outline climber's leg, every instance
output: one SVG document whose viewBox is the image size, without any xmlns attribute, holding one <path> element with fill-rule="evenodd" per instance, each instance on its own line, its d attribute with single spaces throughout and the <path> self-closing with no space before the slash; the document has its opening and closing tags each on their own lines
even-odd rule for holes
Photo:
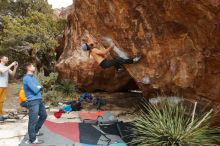
<svg viewBox="0 0 220 146">
<path fill-rule="evenodd" d="M 120 57 L 115 59 L 109 60 L 106 59 L 101 62 L 100 65 L 103 69 L 110 68 L 108 67 L 113 67 L 113 66 L 117 69 L 122 68 L 120 67 L 124 64 L 130 64 L 137 63 L 141 58 L 141 56 L 136 57 L 131 59 L 124 59 Z"/>
<path fill-rule="evenodd" d="M 121 68 L 119 63 L 114 59 L 110 60 L 104 59 L 106 60 L 103 60 L 100 64 L 100 66 L 104 69 L 112 67 L 115 67 L 117 69 Z"/>
</svg>

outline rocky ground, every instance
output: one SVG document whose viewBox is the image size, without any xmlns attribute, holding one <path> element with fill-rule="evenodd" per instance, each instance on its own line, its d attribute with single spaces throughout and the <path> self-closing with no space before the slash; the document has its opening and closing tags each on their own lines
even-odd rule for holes
<svg viewBox="0 0 220 146">
<path fill-rule="evenodd" d="M 135 107 L 137 106 L 140 101 L 142 96 L 140 94 L 132 93 L 102 93 L 98 92 L 100 93 L 93 93 L 94 96 L 106 99 L 107 103 L 107 105 L 103 107 L 103 110 L 107 110 L 110 111 L 121 120 L 125 121 L 129 121 L 133 119 L 134 117 L 133 113 L 136 111 Z M 27 131 L 28 119 L 27 115 L 23 119 L 15 120 L 17 121 L 12 120 L 4 122 L 5 123 L 0 123 L 0 146 L 17 146 L 23 138 Z M 18 100 L 18 92 L 20 87 L 19 84 L 10 84 L 9 89 L 9 93 L 7 97 L 7 100 L 4 107 L 6 113 L 13 112 L 18 113 L 23 110 L 19 107 Z M 72 121 L 76 122 L 80 122 L 78 114 L 78 112 L 72 112 L 64 114 L 60 119 L 56 119 L 53 115 L 53 113 L 59 109 L 59 107 L 50 107 L 47 111 L 49 116 L 48 117 L 49 120 L 56 122 Z M 90 103 L 84 103 L 82 111 L 96 111 L 96 107 Z M 25 114 L 18 114 L 18 115 L 21 119 L 24 115 Z"/>
</svg>

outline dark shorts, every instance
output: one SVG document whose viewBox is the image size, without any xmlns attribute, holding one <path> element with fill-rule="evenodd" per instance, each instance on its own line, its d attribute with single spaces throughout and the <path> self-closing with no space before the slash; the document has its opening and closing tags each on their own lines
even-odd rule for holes
<svg viewBox="0 0 220 146">
<path fill-rule="evenodd" d="M 133 59 L 124 59 L 119 57 L 119 58 L 109 60 L 105 59 L 99 64 L 103 69 L 105 69 L 111 67 L 115 67 L 116 69 L 121 68 L 122 65 L 125 64 L 132 64 L 133 63 Z"/>
</svg>

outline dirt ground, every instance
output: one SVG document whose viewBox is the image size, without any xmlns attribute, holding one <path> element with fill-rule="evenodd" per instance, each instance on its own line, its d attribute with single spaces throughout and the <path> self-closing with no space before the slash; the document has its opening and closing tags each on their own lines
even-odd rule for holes
<svg viewBox="0 0 220 146">
<path fill-rule="evenodd" d="M 106 100 L 107 104 L 106 106 L 102 107 L 103 110 L 110 111 L 120 120 L 125 121 L 130 121 L 135 118 L 133 114 L 136 110 L 136 106 L 140 103 L 142 95 L 141 94 L 133 93 L 104 93 L 106 92 L 100 93 L 93 93 L 93 97 L 98 97 Z M 28 119 L 27 115 L 22 119 L 20 119 L 16 121 L 9 121 L 2 123 L 0 123 L 0 146 L 17 146 L 23 138 L 27 131 Z M 22 110 L 19 105 L 18 102 L 18 93 L 20 88 L 20 84 L 15 83 L 11 83 L 9 86 L 8 94 L 6 102 L 4 106 L 4 111 L 7 113 L 11 112 L 15 112 L 16 113 L 21 111 Z M 56 119 L 53 115 L 54 112 L 59 110 L 59 107 L 51 107 L 47 110 L 48 116 L 48 120 L 50 120 L 56 122 L 66 122 L 64 121 L 80 122 L 78 114 L 80 112 L 72 112 L 63 114 L 61 118 L 60 119 Z M 83 107 L 82 111 L 96 111 L 96 106 L 95 106 L 91 103 L 83 103 Z M 25 115 L 19 114 L 17 115 L 21 118 Z"/>
</svg>

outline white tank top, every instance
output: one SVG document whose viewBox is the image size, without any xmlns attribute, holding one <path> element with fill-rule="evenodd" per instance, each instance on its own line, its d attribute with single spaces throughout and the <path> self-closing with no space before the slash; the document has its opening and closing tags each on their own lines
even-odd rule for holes
<svg viewBox="0 0 220 146">
<path fill-rule="evenodd" d="M 9 71 L 8 71 L 4 72 L 5 73 L 0 72 L 0 87 L 8 87 L 8 83 Z M 0 68 L 6 68 L 7 66 L 0 64 Z"/>
</svg>

